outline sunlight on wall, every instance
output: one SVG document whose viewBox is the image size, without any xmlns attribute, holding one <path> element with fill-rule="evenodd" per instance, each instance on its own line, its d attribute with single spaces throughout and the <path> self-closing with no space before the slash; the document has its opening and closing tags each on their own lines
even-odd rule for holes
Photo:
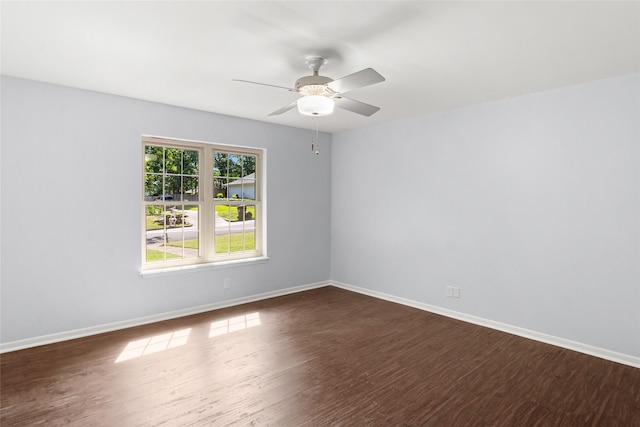
<svg viewBox="0 0 640 427">
<path fill-rule="evenodd" d="M 179 346 L 185 345 L 192 328 L 188 328 L 181 330 L 172 332 L 130 342 L 115 361 L 117 363 L 150 354 L 162 351 Z"/>
<path fill-rule="evenodd" d="M 218 321 L 212 322 L 210 327 L 209 338 L 257 326 L 261 324 L 259 313 L 257 312 Z"/>
</svg>

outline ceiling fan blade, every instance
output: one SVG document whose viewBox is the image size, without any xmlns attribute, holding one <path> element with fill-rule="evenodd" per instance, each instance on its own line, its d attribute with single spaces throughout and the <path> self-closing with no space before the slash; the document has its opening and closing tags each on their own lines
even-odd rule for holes
<svg viewBox="0 0 640 427">
<path fill-rule="evenodd" d="M 232 81 L 242 82 L 260 85 L 274 87 L 284 89 L 291 91 L 294 91 L 294 89 L 281 86 L 274 85 L 257 82 L 244 80 L 238 79 L 232 79 Z"/>
<path fill-rule="evenodd" d="M 381 109 L 378 107 L 374 106 L 358 101 L 346 97 L 342 97 L 337 100 L 335 105 L 340 108 L 359 114 L 369 117 Z"/>
<path fill-rule="evenodd" d="M 333 81 L 326 85 L 335 92 L 342 94 L 350 91 L 356 89 L 377 83 L 385 81 L 385 78 L 377 72 L 371 68 L 368 68 Z"/>
<path fill-rule="evenodd" d="M 269 116 L 279 115 L 288 111 L 297 106 L 297 101 L 295 101 L 271 113 Z"/>
</svg>

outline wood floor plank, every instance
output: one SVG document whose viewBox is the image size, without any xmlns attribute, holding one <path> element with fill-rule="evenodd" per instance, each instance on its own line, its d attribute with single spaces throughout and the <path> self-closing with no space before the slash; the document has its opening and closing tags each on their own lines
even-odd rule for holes
<svg viewBox="0 0 640 427">
<path fill-rule="evenodd" d="M 4 354 L 0 356 L 0 426 L 10 426 L 365 426 L 640 426 L 640 369 L 623 365 L 336 288 L 328 287 L 134 328 Z"/>
</svg>

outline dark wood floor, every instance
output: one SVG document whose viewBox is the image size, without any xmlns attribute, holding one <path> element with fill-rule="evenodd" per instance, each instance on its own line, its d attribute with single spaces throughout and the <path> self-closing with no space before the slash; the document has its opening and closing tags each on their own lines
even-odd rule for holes
<svg viewBox="0 0 640 427">
<path fill-rule="evenodd" d="M 328 287 L 183 318 L 1 355 L 0 426 L 186 426 L 190 425 L 303 426 L 640 426 L 640 370 L 597 358 L 332 287 Z"/>
</svg>

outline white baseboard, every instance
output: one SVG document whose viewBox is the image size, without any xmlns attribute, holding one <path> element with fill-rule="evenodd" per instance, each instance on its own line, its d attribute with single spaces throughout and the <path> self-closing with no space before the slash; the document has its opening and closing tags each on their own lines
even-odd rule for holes
<svg viewBox="0 0 640 427">
<path fill-rule="evenodd" d="M 84 337 L 152 323 L 191 315 L 252 302 L 323 287 L 329 286 L 331 282 L 325 281 L 249 296 L 180 310 L 123 321 L 106 324 L 58 333 L 5 343 L 0 343 L 0 354 L 2 353 L 24 349 Z"/>
<path fill-rule="evenodd" d="M 347 290 L 408 306 L 441 315 L 474 324 L 498 330 L 519 336 L 564 348 L 608 360 L 638 368 L 640 368 L 640 358 L 577 342 L 498 322 L 466 314 L 443 308 L 399 297 L 384 293 L 339 282 L 331 281 L 330 285 Z"/>
</svg>

